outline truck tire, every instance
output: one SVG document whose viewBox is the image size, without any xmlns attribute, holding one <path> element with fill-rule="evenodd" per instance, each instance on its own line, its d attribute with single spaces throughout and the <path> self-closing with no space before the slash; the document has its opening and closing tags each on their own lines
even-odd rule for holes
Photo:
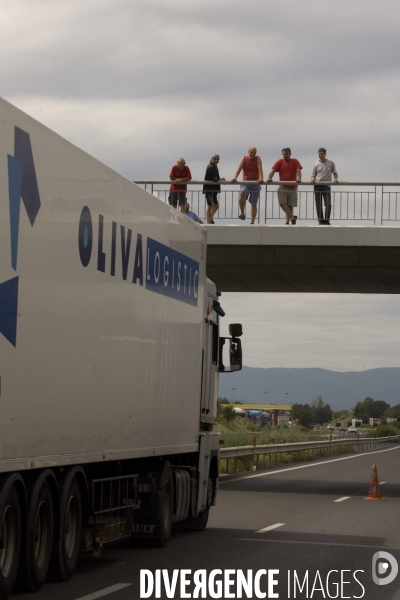
<svg viewBox="0 0 400 600">
<path fill-rule="evenodd" d="M 189 530 L 198 531 L 203 531 L 206 527 L 208 523 L 210 509 L 212 505 L 215 487 L 215 482 L 210 476 L 208 480 L 207 499 L 207 503 L 206 507 L 204 511 L 200 512 L 194 517 L 188 517 L 182 524 L 182 528 Z"/>
<path fill-rule="evenodd" d="M 169 461 L 166 461 L 162 472 L 160 481 L 158 514 L 159 522 L 158 532 L 154 540 L 154 545 L 158 547 L 165 547 L 171 535 L 174 499 L 174 486 L 172 470 Z"/>
<path fill-rule="evenodd" d="M 0 515 L 0 600 L 5 600 L 11 593 L 16 579 L 21 545 L 21 510 L 18 495 L 13 485 L 9 491 Z"/>
<path fill-rule="evenodd" d="M 46 579 L 49 567 L 53 540 L 54 520 L 53 501 L 50 489 L 48 483 L 43 481 L 38 494 L 33 493 L 30 497 L 30 501 L 28 513 L 28 522 L 25 547 L 22 548 L 19 574 L 18 579 L 18 589 L 22 591 L 28 591 L 33 592 L 38 591 Z M 31 519 L 33 522 L 33 527 L 28 526 Z"/>
<path fill-rule="evenodd" d="M 82 527 L 82 503 L 81 492 L 76 477 L 72 478 L 71 482 L 65 482 L 66 484 L 61 491 L 60 498 L 60 530 L 59 535 L 54 535 L 54 539 L 52 555 L 49 571 L 49 578 L 54 581 L 67 581 L 75 572 L 80 550 L 80 542 Z"/>
</svg>

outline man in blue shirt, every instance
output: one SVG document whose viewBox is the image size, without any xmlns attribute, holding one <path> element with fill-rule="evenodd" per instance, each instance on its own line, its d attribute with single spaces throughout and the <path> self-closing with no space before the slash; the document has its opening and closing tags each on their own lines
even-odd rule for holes
<svg viewBox="0 0 400 600">
<path fill-rule="evenodd" d="M 190 218 L 196 222 L 200 224 L 203 224 L 203 221 L 199 219 L 198 215 L 192 211 L 190 211 L 190 207 L 189 203 L 186 203 L 185 206 L 185 212 L 186 216 Z"/>
</svg>

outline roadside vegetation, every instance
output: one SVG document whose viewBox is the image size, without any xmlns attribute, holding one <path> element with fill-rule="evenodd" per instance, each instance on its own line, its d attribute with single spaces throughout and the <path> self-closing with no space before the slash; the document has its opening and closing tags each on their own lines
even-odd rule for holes
<svg viewBox="0 0 400 600">
<path fill-rule="evenodd" d="M 221 433 L 221 446 L 226 448 L 294 443 L 307 440 L 311 441 L 327 440 L 327 432 L 326 425 L 331 424 L 337 429 L 341 427 L 347 428 L 351 423 L 353 417 L 365 421 L 357 427 L 375 437 L 383 437 L 400 435 L 400 404 L 390 409 L 384 401 L 375 401 L 371 398 L 366 398 L 364 402 L 357 403 L 353 410 L 345 410 L 333 412 L 328 404 L 324 404 L 322 397 L 318 396 L 309 405 L 293 404 L 292 411 L 292 421 L 297 420 L 298 424 L 288 428 L 272 426 L 262 427 L 236 415 L 234 408 L 239 402 L 231 404 L 225 398 L 220 400 L 218 407 L 218 414 L 212 430 Z M 330 448 L 316 450 L 309 450 L 290 452 L 283 452 L 226 459 L 221 459 L 220 469 L 222 473 L 239 472 L 271 467 L 283 464 L 312 460 L 316 458 L 329 455 Z M 388 423 L 384 422 L 372 428 L 369 423 L 369 418 L 381 418 L 383 422 L 392 413 L 394 418 L 399 414 L 398 420 Z M 351 447 L 337 448 L 337 453 L 350 453 L 355 450 Z M 322 427 L 313 429 L 318 422 Z"/>
<path fill-rule="evenodd" d="M 261 427 L 235 415 L 232 404 L 223 408 L 219 405 L 217 418 L 213 427 L 213 431 L 220 432 L 223 443 L 220 447 L 230 447 L 254 445 L 294 443 L 304 439 L 303 427 L 279 428 L 281 427 Z"/>
<path fill-rule="evenodd" d="M 218 415 L 213 430 L 221 433 L 221 447 L 229 448 L 247 446 L 256 446 L 294 443 L 307 440 L 318 441 L 327 438 L 327 429 L 323 428 L 314 430 L 302 425 L 295 425 L 289 428 L 273 427 L 262 427 L 235 415 L 232 405 L 219 406 Z M 222 474 L 255 470 L 306 461 L 310 461 L 320 457 L 330 456 L 332 448 L 321 448 L 316 450 L 307 450 L 290 452 L 284 451 L 283 452 L 224 459 L 220 460 L 220 470 Z M 392 435 L 400 435 L 400 420 L 393 423 L 378 425 L 372 430 L 368 424 L 360 426 L 365 431 L 369 429 L 374 437 L 384 437 Z M 335 426 L 338 422 L 346 427 L 351 421 L 352 411 L 342 411 L 333 415 Z M 351 453 L 356 450 L 353 446 L 338 447 L 333 450 L 336 454 Z M 340 417 L 340 421 L 335 422 Z"/>
<path fill-rule="evenodd" d="M 382 424 L 377 426 L 374 431 L 376 437 L 385 437 L 393 435 L 400 435 L 400 421 L 397 421 L 392 423 L 386 424 Z"/>
</svg>

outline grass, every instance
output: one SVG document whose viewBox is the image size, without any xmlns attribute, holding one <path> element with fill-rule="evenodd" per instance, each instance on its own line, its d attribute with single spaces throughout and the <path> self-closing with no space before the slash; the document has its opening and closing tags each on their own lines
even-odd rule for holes
<svg viewBox="0 0 400 600">
<path fill-rule="evenodd" d="M 226 448 L 242 446 L 284 444 L 304 441 L 305 437 L 312 437 L 314 441 L 319 441 L 326 431 L 313 431 L 298 425 L 290 428 L 268 427 L 260 428 L 240 418 L 236 418 L 228 422 L 219 417 L 212 430 L 221 432 L 221 446 Z M 306 450 L 291 452 L 284 452 L 250 456 L 233 459 L 222 459 L 220 463 L 220 472 L 223 473 L 248 471 L 275 466 L 279 464 L 288 464 L 312 460 L 317 456 L 324 456 L 329 450 L 321 449 L 317 451 Z"/>
<path fill-rule="evenodd" d="M 376 437 L 384 437 L 392 435 L 400 435 L 400 428 L 394 424 L 380 424 L 382 425 L 378 425 L 375 429 Z"/>
<path fill-rule="evenodd" d="M 212 430 L 221 432 L 222 447 L 231 447 L 244 446 L 255 445 L 294 443 L 304 439 L 304 435 L 299 428 L 295 427 L 291 428 L 266 427 L 260 428 L 240 419 L 236 419 L 229 423 L 219 421 Z"/>
</svg>

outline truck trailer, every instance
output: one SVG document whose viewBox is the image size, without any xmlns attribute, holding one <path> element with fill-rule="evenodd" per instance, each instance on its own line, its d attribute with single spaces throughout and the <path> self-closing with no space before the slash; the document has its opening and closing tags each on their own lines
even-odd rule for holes
<svg viewBox="0 0 400 600">
<path fill-rule="evenodd" d="M 202 530 L 206 526 L 210 508 L 216 501 L 219 473 L 219 435 L 211 430 L 217 413 L 218 373 L 241 370 L 241 324 L 229 325 L 229 337 L 220 337 L 220 319 L 224 314 L 216 287 L 206 276 L 207 232 L 204 228 L 72 144 L 4 100 L 0 99 L 0 228 L 0 600 L 6 599 L 13 590 L 37 591 L 47 578 L 66 580 L 74 573 L 80 552 L 99 553 L 103 546 L 125 538 L 140 538 L 149 545 L 166 546 L 173 527 Z"/>
</svg>

